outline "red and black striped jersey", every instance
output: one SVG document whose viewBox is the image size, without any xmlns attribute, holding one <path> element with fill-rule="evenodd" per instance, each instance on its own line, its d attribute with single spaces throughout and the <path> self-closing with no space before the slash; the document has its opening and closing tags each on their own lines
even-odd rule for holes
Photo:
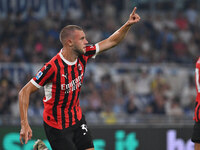
<svg viewBox="0 0 200 150">
<path fill-rule="evenodd" d="M 99 48 L 98 44 L 94 45 L 88 46 L 86 48 L 86 52 L 84 55 L 80 55 L 74 62 L 70 62 L 65 59 L 62 54 L 62 50 L 54 57 L 40 69 L 36 76 L 31 79 L 32 84 L 39 88 L 42 86 L 44 86 L 45 95 L 43 99 L 44 107 L 43 118 L 46 123 L 51 126 L 58 129 L 63 129 L 73 125 L 77 123 L 82 117 L 82 111 L 80 107 L 79 100 L 79 96 L 84 75 L 85 69 L 88 59 L 92 57 L 94 58 L 98 52 Z"/>
<path fill-rule="evenodd" d="M 197 94 L 196 98 L 196 102 L 195 113 L 194 119 L 197 123 L 200 119 L 200 58 L 199 56 L 197 63 L 196 61 L 195 75 L 196 89 Z"/>
</svg>

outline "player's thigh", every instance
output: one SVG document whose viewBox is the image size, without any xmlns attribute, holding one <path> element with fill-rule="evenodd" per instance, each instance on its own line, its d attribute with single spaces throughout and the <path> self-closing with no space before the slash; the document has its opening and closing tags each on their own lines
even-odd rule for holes
<svg viewBox="0 0 200 150">
<path fill-rule="evenodd" d="M 200 122 L 195 122 L 193 129 L 192 138 L 191 137 L 192 142 L 200 144 Z"/>
<path fill-rule="evenodd" d="M 84 117 L 81 121 L 81 122 L 77 127 L 75 130 L 74 134 L 75 144 L 78 150 L 94 150 L 94 148 L 92 136 L 90 131 L 87 126 L 86 121 L 85 122 Z"/>
<path fill-rule="evenodd" d="M 54 141 L 49 141 L 51 146 L 53 150 L 69 150 L 67 149 L 72 150 L 77 150 L 76 147 L 72 141 L 64 138 L 59 138 L 61 139 L 52 140 Z"/>
<path fill-rule="evenodd" d="M 45 123 L 44 124 L 45 132 L 48 140 L 53 150 L 64 150 L 68 149 L 72 150 L 76 150 L 76 147 L 73 141 L 73 136 L 74 134 L 72 130 L 68 129 L 67 132 L 65 129 L 65 131 L 57 129 L 51 127 Z"/>
</svg>

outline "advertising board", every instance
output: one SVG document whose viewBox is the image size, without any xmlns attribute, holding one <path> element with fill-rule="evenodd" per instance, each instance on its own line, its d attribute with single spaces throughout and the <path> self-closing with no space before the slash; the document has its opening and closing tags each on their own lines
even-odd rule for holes
<svg viewBox="0 0 200 150">
<path fill-rule="evenodd" d="M 118 126 L 90 126 L 93 136 L 94 140 L 95 150 L 145 150 L 149 149 L 154 150 L 194 150 L 194 144 L 191 142 L 192 126 L 170 127 L 166 126 L 158 127 L 150 127 Z M 19 133 L 20 127 L 12 127 L 4 126 L 0 128 L 0 150 L 31 150 L 34 143 L 38 138 L 43 140 L 47 145 L 50 150 L 50 145 L 46 139 L 43 127 L 41 126 L 36 127 L 36 126 L 32 127 L 33 133 L 33 138 L 25 145 L 21 145 L 19 139 Z"/>
</svg>

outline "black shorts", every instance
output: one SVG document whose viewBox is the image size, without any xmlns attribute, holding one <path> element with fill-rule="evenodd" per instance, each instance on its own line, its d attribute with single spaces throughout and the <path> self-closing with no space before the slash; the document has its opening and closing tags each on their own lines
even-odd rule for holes
<svg viewBox="0 0 200 150">
<path fill-rule="evenodd" d="M 196 143 L 200 143 L 200 122 L 195 122 L 193 129 L 192 138 L 191 137 L 192 142 Z"/>
<path fill-rule="evenodd" d="M 90 148 L 94 148 L 94 147 L 91 134 L 88 128 L 87 127 L 86 122 L 84 116 L 83 116 L 80 122 L 75 125 L 72 126 L 62 130 L 56 129 L 48 125 L 44 122 L 44 127 L 46 135 L 51 146 L 53 150 L 84 150 Z"/>
</svg>

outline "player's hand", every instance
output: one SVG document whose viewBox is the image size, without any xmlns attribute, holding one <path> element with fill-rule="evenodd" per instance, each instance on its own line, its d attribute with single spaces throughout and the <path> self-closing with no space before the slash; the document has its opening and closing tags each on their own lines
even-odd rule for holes
<svg viewBox="0 0 200 150">
<path fill-rule="evenodd" d="M 132 24 L 136 23 L 140 21 L 140 16 L 136 13 L 136 9 L 137 9 L 135 6 L 132 12 L 129 17 L 129 18 L 127 22 L 128 25 L 134 25 Z"/>
<path fill-rule="evenodd" d="M 20 138 L 20 139 L 21 144 L 25 144 L 23 142 L 24 140 L 26 145 L 29 139 L 30 140 L 32 136 L 32 131 L 28 123 L 24 125 L 21 125 Z"/>
</svg>

